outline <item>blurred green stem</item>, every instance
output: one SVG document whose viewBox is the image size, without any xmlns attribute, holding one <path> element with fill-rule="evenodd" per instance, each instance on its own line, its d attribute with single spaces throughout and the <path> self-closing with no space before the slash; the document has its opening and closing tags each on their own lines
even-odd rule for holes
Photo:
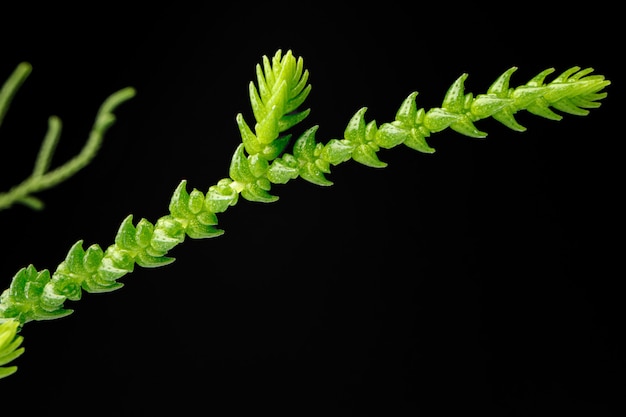
<svg viewBox="0 0 626 417">
<path fill-rule="evenodd" d="M 62 122 L 57 116 L 51 116 L 48 121 L 48 129 L 39 151 L 33 171 L 30 176 L 7 192 L 0 193 L 0 210 L 8 208 L 15 203 L 20 203 L 37 210 L 43 208 L 43 202 L 32 194 L 52 187 L 62 182 L 73 175 L 88 164 L 98 152 L 107 129 L 115 122 L 113 111 L 117 106 L 133 97 L 136 91 L 132 88 L 128 87 L 111 94 L 101 105 L 89 136 L 80 153 L 62 165 L 50 171 L 48 169 L 62 130 Z M 17 90 L 31 72 L 31 66 L 27 63 L 20 63 L 5 83 L 0 91 L 0 124 Z"/>
</svg>

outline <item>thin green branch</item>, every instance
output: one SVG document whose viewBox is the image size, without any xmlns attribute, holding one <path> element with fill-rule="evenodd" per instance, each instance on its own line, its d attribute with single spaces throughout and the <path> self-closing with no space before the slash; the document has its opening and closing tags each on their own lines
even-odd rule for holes
<svg viewBox="0 0 626 417">
<path fill-rule="evenodd" d="M 55 116 L 51 116 L 48 120 L 48 129 L 43 141 L 32 173 L 32 177 L 37 178 L 41 177 L 48 169 L 53 155 L 61 135 L 62 125 L 61 119 Z"/>
<path fill-rule="evenodd" d="M 62 165 L 53 170 L 48 171 L 53 154 L 60 137 L 62 125 L 61 120 L 55 116 L 50 117 L 48 123 L 48 130 L 40 148 L 32 174 L 22 182 L 4 193 L 0 193 L 0 210 L 6 209 L 16 203 L 21 203 L 36 209 L 43 208 L 43 203 L 33 194 L 57 185 L 75 174 L 87 165 L 95 156 L 100 148 L 106 132 L 115 121 L 115 116 L 113 112 L 117 106 L 133 97 L 136 93 L 133 88 L 128 87 L 114 93 L 108 97 L 100 107 L 88 138 L 80 153 Z"/>
<path fill-rule="evenodd" d="M 14 96 L 19 88 L 28 77 L 32 70 L 32 66 L 26 62 L 21 62 L 15 69 L 5 82 L 0 90 L 0 126 L 9 107 Z"/>
</svg>

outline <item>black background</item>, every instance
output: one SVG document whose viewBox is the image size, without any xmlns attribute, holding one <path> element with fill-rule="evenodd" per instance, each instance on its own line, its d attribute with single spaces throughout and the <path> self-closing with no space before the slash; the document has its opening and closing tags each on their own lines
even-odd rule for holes
<svg viewBox="0 0 626 417">
<path fill-rule="evenodd" d="M 622 163 L 623 121 L 618 114 L 624 81 L 617 62 L 622 52 L 623 28 L 617 25 L 617 12 L 597 1 L 578 9 L 574 6 L 446 4 L 321 5 L 315 2 L 247 4 L 175 3 L 141 7 L 129 3 L 88 6 L 36 5 L 2 8 L 0 77 L 4 81 L 19 62 L 31 62 L 34 70 L 16 96 L 1 128 L 0 183 L 4 191 L 29 175 L 50 114 L 58 115 L 65 125 L 52 166 L 59 165 L 81 150 L 101 101 L 116 90 L 132 85 L 138 96 L 120 106 L 100 152 L 88 167 L 61 185 L 37 194 L 47 205 L 40 213 L 18 205 L 0 213 L 2 248 L 0 283 L 6 289 L 17 270 L 30 264 L 53 271 L 77 240 L 107 248 L 127 214 L 154 221 L 166 213 L 170 195 L 181 180 L 202 191 L 228 175 L 229 160 L 240 139 L 234 116 L 240 112 L 252 123 L 247 92 L 257 62 L 281 49 L 303 57 L 313 89 L 306 104 L 313 111 L 296 133 L 317 124 L 319 142 L 340 137 L 351 115 L 365 105 L 367 120 L 390 121 L 408 93 L 419 90 L 419 107 L 438 107 L 449 85 L 467 71 L 466 92 L 481 93 L 508 67 L 518 66 L 510 85 L 519 86 L 546 68 L 592 67 L 612 81 L 601 107 L 585 117 L 567 116 L 557 123 L 523 112 L 516 119 L 529 130 L 515 133 L 490 118 L 476 124 L 490 135 L 484 140 L 470 139 L 447 129 L 428 139 L 437 152 L 431 156 L 400 147 L 378 153 L 387 168 L 374 170 L 352 161 L 332 168 L 333 187 L 319 187 L 300 179 L 272 189 L 281 199 L 269 205 L 242 200 L 219 217 L 224 236 L 199 242 L 189 239 L 170 253 L 177 261 L 160 269 L 138 269 L 121 279 L 125 287 L 109 294 L 85 294 L 81 301 L 65 303 L 75 314 L 55 321 L 28 323 L 22 330 L 26 352 L 14 362 L 19 372 L 0 381 L 0 412 L 3 417 L 23 412 L 53 415 L 151 415 L 173 409 L 177 415 L 372 416 L 624 416 L 623 292 Z"/>
</svg>

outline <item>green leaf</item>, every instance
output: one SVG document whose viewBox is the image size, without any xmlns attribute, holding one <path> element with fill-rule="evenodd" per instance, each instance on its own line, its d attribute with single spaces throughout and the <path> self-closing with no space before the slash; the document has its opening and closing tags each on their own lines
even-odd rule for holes
<svg viewBox="0 0 626 417">
<path fill-rule="evenodd" d="M 435 152 L 434 148 L 430 147 L 425 138 L 429 135 L 426 129 L 416 128 L 411 130 L 411 134 L 409 138 L 404 141 L 404 145 L 410 148 L 423 153 L 431 154 Z M 427 134 L 423 133 L 423 130 L 427 132 Z"/>
<path fill-rule="evenodd" d="M 517 67 L 511 67 L 499 76 L 490 86 L 487 91 L 487 94 L 492 94 L 500 98 L 505 98 L 509 97 L 509 87 L 510 79 L 512 75 L 517 69 Z"/>
<path fill-rule="evenodd" d="M 302 178 L 308 181 L 316 184 L 325 186 L 332 185 L 332 182 L 325 178 L 324 173 L 328 171 L 326 162 L 321 157 L 324 147 L 322 144 L 316 142 L 315 138 L 315 134 L 319 126 L 315 125 L 304 132 L 296 141 L 293 148 L 294 156 L 298 162 L 299 168 L 299 173 Z"/>
<path fill-rule="evenodd" d="M 289 142 L 291 138 L 291 134 L 287 134 L 278 138 L 269 144 L 264 147 L 260 153 L 261 158 L 262 156 L 266 161 L 271 161 L 278 157 L 285 149 Z"/>
<path fill-rule="evenodd" d="M 53 286 L 56 293 L 60 294 L 73 301 L 77 301 L 81 299 L 82 293 L 82 277 L 67 272 L 63 270 L 65 268 L 59 267 L 54 273 L 52 277 L 51 283 Z"/>
<path fill-rule="evenodd" d="M 155 250 L 162 253 L 166 253 L 178 244 L 183 242 L 185 238 L 185 231 L 182 225 L 171 216 L 163 216 L 157 220 L 152 238 L 150 244 Z"/>
<path fill-rule="evenodd" d="M 85 271 L 89 273 L 94 273 L 97 269 L 104 255 L 104 253 L 98 244 L 93 244 L 88 247 L 83 258 L 83 266 Z"/>
<path fill-rule="evenodd" d="M 154 268 L 163 266 L 168 265 L 174 262 L 175 258 L 164 256 L 152 256 L 146 252 L 142 252 L 137 255 L 136 260 L 137 265 L 146 268 Z"/>
<path fill-rule="evenodd" d="M 325 145 L 321 154 L 322 158 L 330 163 L 330 164 L 335 165 L 345 162 L 351 159 L 353 151 L 355 147 L 352 143 L 347 140 L 332 139 Z"/>
<path fill-rule="evenodd" d="M 281 108 L 277 106 L 269 108 L 266 115 L 262 120 L 258 121 L 255 127 L 256 137 L 261 144 L 266 145 L 272 142 L 278 137 L 280 132 L 279 125 L 279 120 L 282 116 Z"/>
<path fill-rule="evenodd" d="M 476 97 L 472 103 L 470 110 L 471 114 L 479 118 L 486 118 L 504 110 L 505 109 L 514 105 L 514 100 L 509 98 L 501 98 L 494 94 L 481 94 Z"/>
<path fill-rule="evenodd" d="M 464 111 L 465 98 L 464 89 L 464 82 L 469 74 L 464 73 L 454 81 L 454 82 L 449 88 L 445 96 L 441 107 L 446 110 L 450 112 L 459 114 Z"/>
<path fill-rule="evenodd" d="M 424 125 L 429 131 L 434 132 L 438 132 L 443 130 L 447 128 L 454 122 L 458 120 L 460 116 L 447 110 L 440 108 L 433 108 L 428 111 L 425 115 L 424 120 Z"/>
<path fill-rule="evenodd" d="M 306 118 L 310 114 L 310 109 L 306 109 L 302 111 L 284 115 L 279 119 L 278 124 L 278 131 L 282 132 L 296 125 Z"/>
<path fill-rule="evenodd" d="M 208 191 L 205 198 L 205 203 L 210 211 L 214 213 L 220 213 L 225 211 L 229 206 L 233 206 L 237 203 L 239 194 L 230 186 L 233 182 L 229 177 L 221 180 L 215 185 L 211 186 Z"/>
<path fill-rule="evenodd" d="M 396 125 L 397 122 L 393 122 L 391 123 L 385 123 L 380 126 L 376 139 L 376 144 L 381 147 L 389 149 L 401 144 L 405 141 L 410 138 L 411 134 L 410 127 L 409 129 Z"/>
<path fill-rule="evenodd" d="M 364 107 L 356 112 L 352 117 L 348 123 L 344 132 L 344 136 L 346 140 L 355 144 L 362 144 L 366 143 L 366 124 L 364 118 L 364 114 L 368 108 Z"/>
<path fill-rule="evenodd" d="M 299 174 L 299 171 L 297 161 L 292 156 L 290 164 L 287 159 L 275 159 L 268 169 L 267 173 L 267 177 L 272 183 L 277 184 L 286 184 L 289 180 L 297 178 Z"/>
<path fill-rule="evenodd" d="M 277 201 L 279 198 L 270 194 L 264 189 L 257 184 L 247 184 L 245 188 L 241 193 L 244 198 L 250 201 L 261 202 L 268 203 Z"/>
<path fill-rule="evenodd" d="M 236 117 L 236 121 L 239 129 L 243 144 L 246 150 L 249 154 L 253 154 L 261 152 L 265 146 L 261 143 L 260 143 L 256 136 L 245 121 L 242 114 L 240 112 Z"/>
<path fill-rule="evenodd" d="M 477 129 L 473 123 L 467 115 L 461 115 L 457 120 L 450 125 L 450 128 L 461 134 L 471 137 L 476 138 L 484 138 L 488 134 Z"/>
<path fill-rule="evenodd" d="M 136 241 L 136 229 L 132 222 L 133 217 L 132 214 L 126 217 L 122 222 L 115 237 L 115 244 L 120 248 L 126 250 L 135 251 L 141 248 Z M 171 209 L 171 203 L 170 206 Z"/>
<path fill-rule="evenodd" d="M 397 112 L 396 111 L 395 121 L 399 122 L 401 126 L 408 127 L 413 127 L 418 121 L 418 112 L 416 102 L 416 98 L 419 93 L 415 91 L 410 94 L 403 102 Z"/>
<path fill-rule="evenodd" d="M 518 123 L 514 117 L 513 112 L 509 109 L 504 109 L 499 112 L 492 115 L 492 118 L 496 120 L 504 125 L 509 128 L 516 131 L 521 132 L 525 131 L 526 129 L 525 127 Z"/>
<path fill-rule="evenodd" d="M 322 186 L 329 186 L 334 184 L 326 178 L 321 170 L 313 163 L 310 163 L 303 166 L 300 170 L 300 176 L 304 179 L 312 183 Z"/>
<path fill-rule="evenodd" d="M 255 181 L 256 177 L 252 173 L 250 169 L 249 161 L 244 153 L 244 147 L 241 143 L 237 148 L 233 155 L 229 171 L 229 175 L 233 180 L 244 183 L 250 183 Z"/>
<path fill-rule="evenodd" d="M 317 144 L 315 140 L 315 133 L 319 126 L 316 125 L 306 130 L 295 142 L 293 146 L 293 154 L 298 161 L 309 162 L 314 162 L 316 158 L 315 153 L 316 146 Z"/>
<path fill-rule="evenodd" d="M 81 242 L 79 241 L 73 245 L 69 252 L 64 261 L 60 263 L 55 274 L 59 274 L 62 273 L 66 275 L 77 276 L 84 275 L 84 269 L 83 271 L 82 261 L 84 254 Z M 54 273 L 53 276 L 54 279 Z"/>
<path fill-rule="evenodd" d="M 205 224 L 197 220 L 192 221 L 187 229 L 187 233 L 191 238 L 198 239 L 213 238 L 222 235 L 224 231 L 216 228 L 211 225 Z"/>
<path fill-rule="evenodd" d="M 356 147 L 353 152 L 353 159 L 358 162 L 367 166 L 378 168 L 383 168 L 387 166 L 387 163 L 380 161 L 376 154 L 376 150 L 372 148 L 369 144 L 363 144 Z"/>
</svg>

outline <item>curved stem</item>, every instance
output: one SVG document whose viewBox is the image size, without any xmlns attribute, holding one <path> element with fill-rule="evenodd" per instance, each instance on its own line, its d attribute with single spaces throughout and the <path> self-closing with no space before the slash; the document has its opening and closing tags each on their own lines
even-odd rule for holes
<svg viewBox="0 0 626 417">
<path fill-rule="evenodd" d="M 21 62 L 16 68 L 4 84 L 0 91 L 0 125 L 2 124 L 4 117 L 15 94 L 20 87 L 32 71 L 32 68 L 30 64 L 26 62 Z"/>
<path fill-rule="evenodd" d="M 62 165 L 51 171 L 47 171 L 55 148 L 60 136 L 62 124 L 59 118 L 53 116 L 49 118 L 48 131 L 41 146 L 35 166 L 31 175 L 22 182 L 5 193 L 0 193 L 0 210 L 6 209 L 17 202 L 27 205 L 35 209 L 43 208 L 43 203 L 31 194 L 53 187 L 72 176 L 87 165 L 95 156 L 100 148 L 106 132 L 115 120 L 113 111 L 117 106 L 133 97 L 136 93 L 133 88 L 129 87 L 118 91 L 109 96 L 101 106 L 88 138 L 80 153 Z"/>
</svg>

